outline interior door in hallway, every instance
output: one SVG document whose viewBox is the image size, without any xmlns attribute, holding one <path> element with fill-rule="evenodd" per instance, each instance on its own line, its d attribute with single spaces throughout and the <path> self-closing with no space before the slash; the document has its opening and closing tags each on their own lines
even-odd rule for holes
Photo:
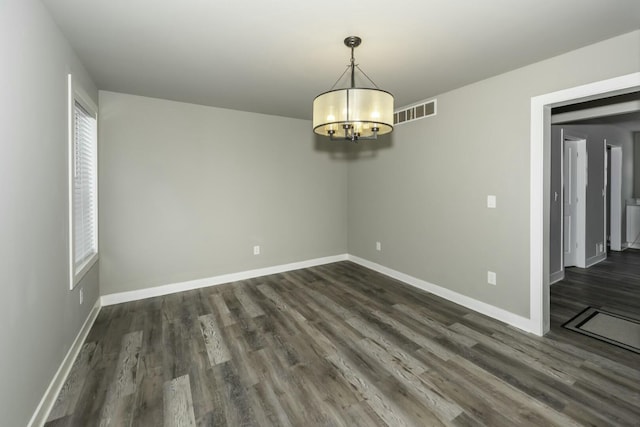
<svg viewBox="0 0 640 427">
<path fill-rule="evenodd" d="M 564 181 L 563 188 L 563 242 L 564 266 L 585 266 L 585 255 L 584 244 L 586 228 L 585 208 L 586 196 L 585 190 L 586 186 L 586 140 L 575 140 L 565 138 L 563 144 L 564 153 L 563 168 Z"/>
</svg>

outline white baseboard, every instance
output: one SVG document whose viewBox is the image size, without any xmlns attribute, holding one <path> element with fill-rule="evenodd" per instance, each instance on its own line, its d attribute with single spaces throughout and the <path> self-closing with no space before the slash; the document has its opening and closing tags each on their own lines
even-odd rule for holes
<svg viewBox="0 0 640 427">
<path fill-rule="evenodd" d="M 586 259 L 585 266 L 584 268 L 588 268 L 606 259 L 606 253 L 602 253 L 604 254 L 596 255 L 594 256 Z"/>
<path fill-rule="evenodd" d="M 228 283 L 263 276 L 280 273 L 293 270 L 306 268 L 341 261 L 348 260 L 348 254 L 337 255 L 263 268 L 199 279 L 171 284 L 164 285 L 132 291 L 102 295 L 101 300 L 102 306 L 105 306 L 171 294 L 173 293 Z"/>
<path fill-rule="evenodd" d="M 564 270 L 560 270 L 556 272 L 550 274 L 550 281 L 549 279 L 550 285 L 552 285 L 557 282 L 564 279 L 565 275 L 564 274 Z"/>
<path fill-rule="evenodd" d="M 101 309 L 101 301 L 99 297 L 82 326 L 53 378 L 28 424 L 28 427 L 40 427 L 44 425 L 63 386 L 88 334 L 92 327 Z"/>
<path fill-rule="evenodd" d="M 456 292 L 400 272 L 353 255 L 348 255 L 348 260 L 393 278 L 420 289 L 436 295 L 455 303 L 513 326 L 527 332 L 535 333 L 536 329 L 531 319 L 526 318 L 469 297 Z"/>
</svg>

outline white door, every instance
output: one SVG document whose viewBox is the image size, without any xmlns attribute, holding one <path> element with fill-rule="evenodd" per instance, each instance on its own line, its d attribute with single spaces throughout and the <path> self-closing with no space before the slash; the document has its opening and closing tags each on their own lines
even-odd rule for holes
<svg viewBox="0 0 640 427">
<path fill-rule="evenodd" d="M 563 198 L 564 202 L 563 211 L 564 215 L 563 220 L 563 234 L 564 266 L 576 266 L 576 251 L 577 247 L 576 234 L 576 210 L 578 201 L 577 198 L 577 191 L 576 187 L 577 183 L 576 171 L 577 167 L 577 158 L 578 154 L 576 141 L 572 141 L 564 140 L 563 170 L 564 178 Z"/>
<path fill-rule="evenodd" d="M 621 251 L 623 242 L 622 227 L 623 214 L 622 209 L 622 147 L 615 146 L 611 148 L 610 193 L 611 193 L 610 202 L 610 249 L 616 251 Z"/>
<path fill-rule="evenodd" d="M 586 262 L 584 245 L 586 229 L 586 140 L 578 140 L 564 139 L 563 176 L 563 244 L 564 266 L 571 266 L 586 267 Z"/>
</svg>

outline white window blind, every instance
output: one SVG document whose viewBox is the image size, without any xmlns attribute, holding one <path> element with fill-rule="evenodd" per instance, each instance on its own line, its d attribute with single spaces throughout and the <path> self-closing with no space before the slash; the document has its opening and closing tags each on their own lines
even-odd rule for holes
<svg viewBox="0 0 640 427">
<path fill-rule="evenodd" d="M 73 132 L 72 197 L 73 259 L 75 276 L 80 274 L 86 265 L 92 261 L 98 250 L 97 245 L 97 128 L 96 117 L 89 112 L 81 103 L 74 99 L 73 112 Z"/>
</svg>

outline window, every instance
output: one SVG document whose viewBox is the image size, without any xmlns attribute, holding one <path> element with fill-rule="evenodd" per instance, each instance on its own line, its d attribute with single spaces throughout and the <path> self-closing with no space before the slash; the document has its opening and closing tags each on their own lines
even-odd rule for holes
<svg viewBox="0 0 640 427">
<path fill-rule="evenodd" d="M 70 223 L 69 227 L 70 235 L 70 287 L 73 288 L 98 259 L 97 186 L 97 108 L 91 100 L 80 88 L 75 87 L 69 74 L 69 119 L 69 173 Z"/>
</svg>

